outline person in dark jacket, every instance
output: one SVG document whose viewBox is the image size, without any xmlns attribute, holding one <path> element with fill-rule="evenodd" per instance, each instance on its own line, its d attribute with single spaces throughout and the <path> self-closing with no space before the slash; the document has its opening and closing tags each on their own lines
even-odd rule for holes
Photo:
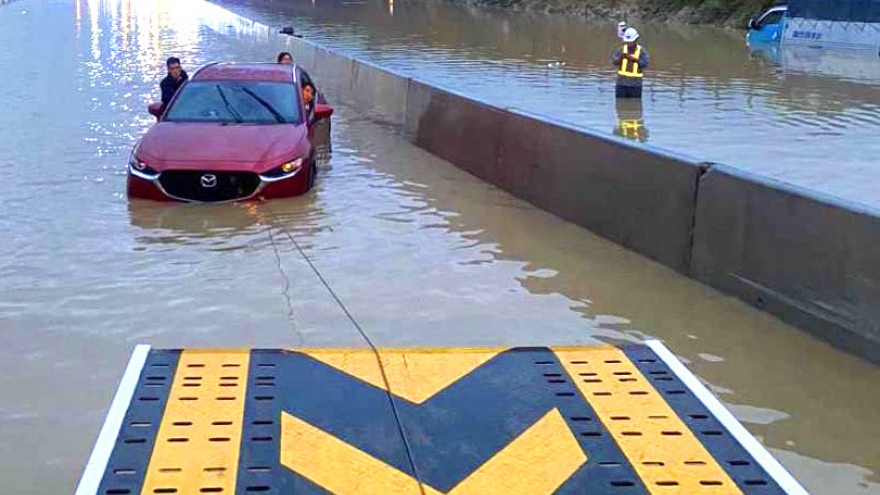
<svg viewBox="0 0 880 495">
<path fill-rule="evenodd" d="M 188 74 L 181 68 L 180 60 L 176 57 L 171 57 L 167 59 L 166 64 L 168 74 L 160 83 L 162 106 L 166 107 L 177 91 L 188 79 Z"/>
<path fill-rule="evenodd" d="M 612 65 L 618 68 L 616 86 L 616 97 L 621 98 L 640 98 L 642 93 L 642 86 L 644 74 L 644 70 L 648 68 L 649 60 L 648 51 L 638 44 L 639 34 L 635 28 L 627 27 L 623 34 L 624 44 L 621 49 L 616 50 L 611 59 Z"/>
</svg>

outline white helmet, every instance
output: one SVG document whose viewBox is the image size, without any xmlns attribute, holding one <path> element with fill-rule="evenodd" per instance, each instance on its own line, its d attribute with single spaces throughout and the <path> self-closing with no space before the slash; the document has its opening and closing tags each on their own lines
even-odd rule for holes
<svg viewBox="0 0 880 495">
<path fill-rule="evenodd" d="M 635 41 L 640 37 L 638 32 L 635 28 L 629 27 L 624 31 L 623 38 L 623 42 L 630 43 Z"/>
</svg>

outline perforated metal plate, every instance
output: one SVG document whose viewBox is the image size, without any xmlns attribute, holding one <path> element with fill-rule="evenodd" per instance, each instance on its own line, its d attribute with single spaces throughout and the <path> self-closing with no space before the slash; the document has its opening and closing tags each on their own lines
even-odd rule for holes
<svg viewBox="0 0 880 495">
<path fill-rule="evenodd" d="M 664 347 L 655 342 L 623 348 L 407 349 L 354 350 L 150 351 L 141 368 L 129 366 L 130 400 L 117 399 L 76 495 L 195 494 L 209 493 L 435 495 L 661 494 L 665 495 L 802 494 L 806 493 Z"/>
</svg>

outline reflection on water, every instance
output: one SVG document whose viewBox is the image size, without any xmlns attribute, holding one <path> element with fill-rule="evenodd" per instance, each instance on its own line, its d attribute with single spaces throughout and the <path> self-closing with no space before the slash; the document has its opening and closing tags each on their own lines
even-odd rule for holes
<svg viewBox="0 0 880 495">
<path fill-rule="evenodd" d="M 0 50 L 0 69 L 25 76 L 6 78 L 0 97 L 0 221 L 0 432 L 0 474 L 4 492 L 22 495 L 70 492 L 85 462 L 130 349 L 139 341 L 167 347 L 202 346 L 244 347 L 362 346 L 366 344 L 302 255 L 307 255 L 375 343 L 386 346 L 585 344 L 637 340 L 649 335 L 664 338 L 816 495 L 878 493 L 878 427 L 873 418 L 880 404 L 878 368 L 840 353 L 790 327 L 536 209 L 405 143 L 342 102 L 335 103 L 333 155 L 321 165 L 316 189 L 302 198 L 240 205 L 195 206 L 129 201 L 124 197 L 126 157 L 133 143 L 153 123 L 145 105 L 156 98 L 166 56 L 181 56 L 188 70 L 213 59 L 272 60 L 277 50 L 267 25 L 254 23 L 197 0 L 79 0 L 23 0 L 27 11 L 0 9 L 0 46 L 16 46 L 16 50 Z M 611 119 L 639 120 L 640 109 L 620 107 Z M 646 99 L 643 117 L 654 128 L 654 116 Z"/>
<path fill-rule="evenodd" d="M 786 72 L 825 76 L 833 80 L 859 83 L 869 86 L 880 84 L 880 65 L 877 53 L 863 50 L 849 50 L 826 48 L 818 48 L 805 45 L 787 45 L 783 46 L 778 43 L 754 43 L 749 45 L 752 54 L 761 57 L 779 67 Z"/>
<path fill-rule="evenodd" d="M 880 139 L 880 57 L 865 61 L 859 69 L 827 70 L 838 57 L 818 55 L 815 50 L 786 55 L 791 59 L 779 65 L 752 58 L 742 33 L 717 29 L 663 24 L 637 26 L 653 60 L 646 76 L 644 114 L 651 123 L 651 143 L 710 161 L 721 162 L 880 208 Z M 576 19 L 467 8 L 429 0 L 397 5 L 392 17 L 383 2 L 348 3 L 337 0 L 217 0 L 222 4 L 270 25 L 293 24 L 306 37 L 379 64 L 452 89 L 463 90 L 503 106 L 515 106 L 606 132 L 619 127 L 614 108 L 614 69 L 608 60 L 616 44 L 616 19 L 603 26 Z M 837 149 L 833 163 L 828 160 L 826 149 Z"/>
<path fill-rule="evenodd" d="M 649 133 L 644 121 L 643 110 L 643 106 L 640 98 L 618 98 L 615 103 L 618 125 L 614 128 L 613 133 L 621 137 L 642 142 L 646 142 L 649 138 Z"/>
<path fill-rule="evenodd" d="M 261 218 L 252 205 L 246 204 L 220 208 L 209 206 L 182 207 L 148 201 L 131 200 L 128 207 L 129 218 L 132 225 L 140 230 L 135 236 L 136 241 L 143 247 L 152 244 L 202 245 L 208 241 L 212 241 L 226 249 L 236 236 L 249 239 L 261 230 Z"/>
</svg>

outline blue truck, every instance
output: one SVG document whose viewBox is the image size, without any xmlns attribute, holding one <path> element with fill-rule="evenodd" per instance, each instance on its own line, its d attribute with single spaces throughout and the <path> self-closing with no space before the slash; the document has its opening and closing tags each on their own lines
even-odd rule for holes
<svg viewBox="0 0 880 495">
<path fill-rule="evenodd" d="M 804 45 L 808 46 L 873 51 L 873 54 L 880 56 L 880 0 L 789 0 L 785 3 L 770 7 L 758 17 L 751 19 L 747 39 L 749 46 L 764 43 L 778 43 L 782 45 Z"/>
</svg>

